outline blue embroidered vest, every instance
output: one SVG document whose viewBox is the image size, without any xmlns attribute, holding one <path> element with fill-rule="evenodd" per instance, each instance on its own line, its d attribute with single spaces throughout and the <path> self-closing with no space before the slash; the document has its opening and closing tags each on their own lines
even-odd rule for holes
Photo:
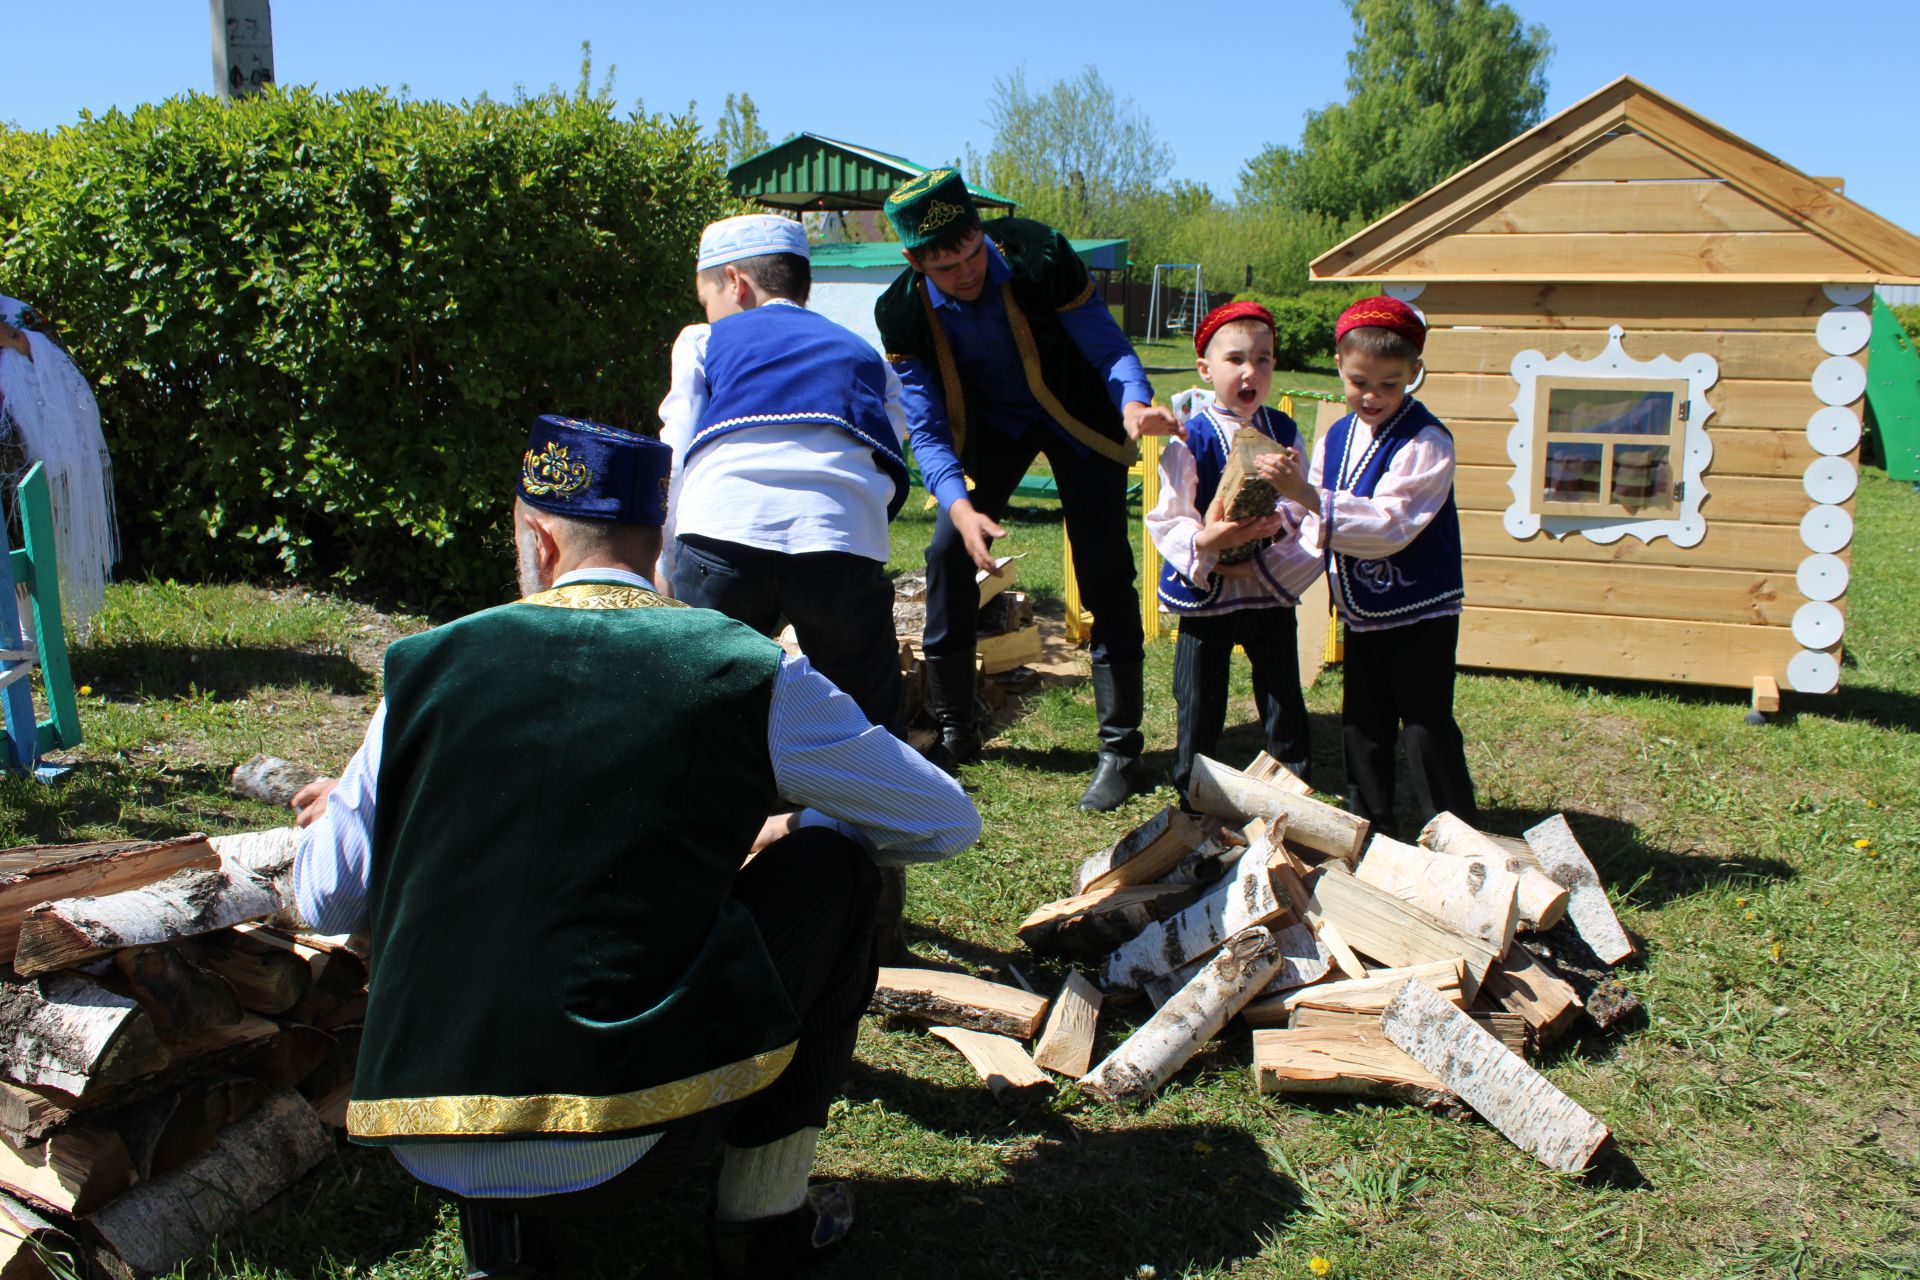
<svg viewBox="0 0 1920 1280">
<path fill-rule="evenodd" d="M 1206 407 L 1189 419 L 1186 443 L 1196 462 L 1195 507 L 1204 515 L 1217 492 L 1231 449 L 1232 437 L 1241 424 Z M 1200 587 L 1163 560 L 1157 593 L 1160 601 L 1175 613 L 1199 613 L 1214 605 L 1221 593 L 1225 580 L 1216 573 L 1207 588 Z M 1250 425 L 1278 443 L 1297 448 L 1301 439 L 1295 423 L 1287 415 L 1264 405 L 1258 408 Z"/>
<path fill-rule="evenodd" d="M 892 520 L 904 502 L 909 486 L 908 472 L 885 409 L 886 364 L 872 347 L 849 330 L 820 315 L 792 304 L 763 305 L 719 320 L 711 326 L 705 368 L 711 394 L 687 451 L 689 455 L 736 430 L 782 424 L 829 425 L 846 431 L 871 449 L 877 466 L 895 482 L 887 513 Z"/>
<path fill-rule="evenodd" d="M 1443 506 L 1409 545 L 1389 557 L 1368 560 L 1334 552 L 1329 566 L 1330 585 L 1342 612 L 1355 621 L 1374 622 L 1410 617 L 1464 598 L 1461 539 L 1456 505 L 1451 488 Z M 1378 430 L 1370 446 L 1356 455 L 1351 450 L 1353 415 L 1345 415 L 1328 430 L 1322 486 L 1369 498 L 1397 455 L 1425 427 L 1434 427 L 1452 439 L 1443 424 L 1418 401 L 1409 396 L 1398 413 Z"/>
</svg>

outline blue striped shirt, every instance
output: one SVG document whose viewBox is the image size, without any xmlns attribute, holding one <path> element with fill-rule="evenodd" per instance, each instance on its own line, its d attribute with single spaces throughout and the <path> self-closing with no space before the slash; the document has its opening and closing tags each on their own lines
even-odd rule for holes
<svg viewBox="0 0 1920 1280">
<path fill-rule="evenodd" d="M 972 844 L 980 834 L 979 815 L 956 782 L 884 730 L 868 723 L 852 700 L 800 657 L 785 657 L 775 676 L 769 713 L 768 744 L 779 794 L 805 807 L 799 820 L 802 826 L 830 825 L 860 842 L 880 865 L 896 865 L 943 860 Z M 659 1135 L 600 1141 L 529 1139 L 502 1142 L 438 1143 L 393 1148 L 400 1162 L 416 1179 L 458 1194 L 482 1197 L 524 1197 L 580 1190 L 608 1180 L 644 1156 Z M 365 919 L 377 784 L 387 707 L 382 699 L 369 724 L 364 741 L 342 773 L 323 813 L 301 836 L 293 883 L 301 917 L 320 933 L 351 933 Z M 647 579 L 625 570 L 592 567 L 562 575 L 553 586 L 584 580 L 617 582 L 653 590 Z"/>
</svg>

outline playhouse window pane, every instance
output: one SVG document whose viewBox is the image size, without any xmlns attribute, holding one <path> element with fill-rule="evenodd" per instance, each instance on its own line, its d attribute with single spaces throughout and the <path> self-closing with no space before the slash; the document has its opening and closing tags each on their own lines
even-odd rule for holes
<svg viewBox="0 0 1920 1280">
<path fill-rule="evenodd" d="M 1550 502 L 1595 502 L 1600 501 L 1604 446 L 1597 444 L 1574 443 L 1551 443 L 1546 447 L 1543 497 Z"/>
<path fill-rule="evenodd" d="M 1613 500 L 1620 505 L 1631 508 L 1669 505 L 1672 496 L 1673 480 L 1670 462 L 1670 448 L 1663 446 L 1616 446 L 1614 458 Z"/>
<path fill-rule="evenodd" d="M 1557 387 L 1549 390 L 1548 434 L 1626 434 L 1635 435 L 1668 434 L 1674 421 L 1674 392 L 1630 389 Z"/>
</svg>

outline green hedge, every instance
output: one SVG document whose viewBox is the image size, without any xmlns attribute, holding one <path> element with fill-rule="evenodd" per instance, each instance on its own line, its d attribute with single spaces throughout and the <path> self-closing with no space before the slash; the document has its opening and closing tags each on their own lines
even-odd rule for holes
<svg viewBox="0 0 1920 1280">
<path fill-rule="evenodd" d="M 1334 370 L 1334 329 L 1340 313 L 1357 298 L 1368 295 L 1368 290 L 1348 287 L 1316 286 L 1297 294 L 1275 296 L 1256 293 L 1241 294 L 1236 300 L 1255 300 L 1273 313 L 1276 327 L 1276 370 L 1315 370 Z"/>
<path fill-rule="evenodd" d="M 113 457 L 129 570 L 184 577 L 333 576 L 429 609 L 496 601 L 513 580 L 506 515 L 517 449 L 534 414 L 558 411 L 652 431 L 674 332 L 697 315 L 690 270 L 701 225 L 732 208 L 719 157 L 688 120 L 616 118 L 606 98 L 558 95 L 455 107 L 364 90 L 330 97 L 293 89 L 229 106 L 199 95 L 90 119 L 49 136 L 0 130 L 0 282 L 50 316 L 96 385 Z"/>
<path fill-rule="evenodd" d="M 1920 305 L 1896 305 L 1891 308 L 1893 313 L 1909 337 L 1915 344 L 1920 345 Z"/>
</svg>

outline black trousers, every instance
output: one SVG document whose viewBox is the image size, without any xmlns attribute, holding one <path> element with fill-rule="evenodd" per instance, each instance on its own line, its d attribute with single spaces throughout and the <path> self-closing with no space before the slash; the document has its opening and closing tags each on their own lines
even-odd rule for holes
<svg viewBox="0 0 1920 1280">
<path fill-rule="evenodd" d="M 1290 607 L 1264 607 L 1223 614 L 1181 616 L 1175 657 L 1174 690 L 1177 709 L 1177 743 L 1172 782 L 1184 806 L 1195 755 L 1213 755 L 1226 721 L 1231 659 L 1236 646 L 1244 647 L 1251 667 L 1255 702 L 1265 731 L 1267 753 L 1288 766 L 1310 759 L 1310 725 L 1299 676 L 1295 610 Z"/>
<path fill-rule="evenodd" d="M 594 1187 L 559 1195 L 484 1201 L 488 1206 L 543 1217 L 574 1221 L 620 1212 L 683 1181 L 689 1169 L 718 1142 L 737 1147 L 763 1146 L 809 1127 L 823 1127 L 852 1062 L 857 1031 L 878 981 L 871 946 L 879 874 L 865 852 L 849 838 L 827 828 L 805 828 L 767 847 L 737 875 L 733 896 L 751 912 L 802 1026 L 797 1049 L 789 1066 L 771 1086 L 742 1100 L 666 1125 L 654 1147 L 630 1169 Z"/>
<path fill-rule="evenodd" d="M 893 588 L 881 563 L 847 552 L 784 553 L 692 535 L 679 537 L 672 583 L 675 596 L 688 605 L 716 610 L 769 636 L 778 635 L 783 617 L 793 625 L 800 648 L 812 665 L 855 701 L 870 722 L 898 733 L 902 692 L 899 657 L 893 619 Z"/>
<path fill-rule="evenodd" d="M 1403 738 L 1420 824 L 1444 809 L 1472 824 L 1477 818 L 1474 790 L 1465 757 L 1463 737 L 1452 713 L 1460 619 L 1456 614 L 1376 631 L 1346 630 L 1342 730 L 1350 810 L 1373 823 L 1375 830 L 1393 835 L 1395 802 L 1394 744 L 1397 736 Z"/>
<path fill-rule="evenodd" d="M 1048 458 L 1060 496 L 1082 602 L 1094 616 L 1089 646 L 1095 663 L 1129 663 L 1143 660 L 1143 635 L 1131 531 L 1126 502 L 1127 474 L 1125 466 L 1097 454 L 1079 455 L 1074 447 L 1045 427 L 1035 426 L 1019 441 L 981 425 L 971 472 L 976 488 L 970 496 L 976 510 L 997 520 L 1005 511 L 1013 491 L 1036 457 L 1043 454 Z M 974 565 L 945 510 L 940 511 L 925 557 L 927 569 L 926 619 L 923 646 L 929 656 L 972 655 L 976 642 L 978 599 Z"/>
</svg>

